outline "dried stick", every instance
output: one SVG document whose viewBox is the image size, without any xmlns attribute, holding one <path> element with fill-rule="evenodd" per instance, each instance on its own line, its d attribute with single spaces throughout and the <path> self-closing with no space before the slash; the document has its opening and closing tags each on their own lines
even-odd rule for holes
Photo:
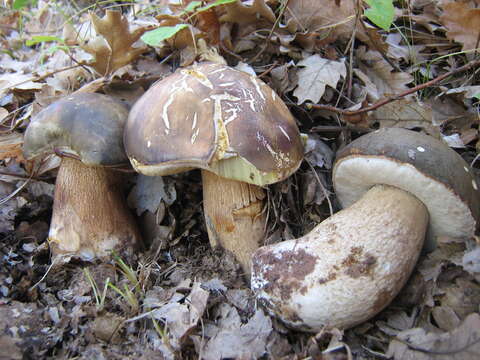
<svg viewBox="0 0 480 360">
<path fill-rule="evenodd" d="M 314 104 L 310 103 L 306 104 L 307 109 L 320 109 L 327 110 L 347 116 L 357 115 L 360 114 L 375 110 L 380 107 L 384 105 L 400 99 L 408 95 L 424 89 L 437 83 L 448 77 L 457 73 L 463 72 L 480 65 L 480 60 L 476 60 L 460 67 L 456 69 L 452 70 L 429 81 L 409 89 L 399 94 L 393 96 L 387 97 L 371 105 L 361 109 L 352 111 L 348 110 L 341 109 L 333 106 L 328 105 Z M 355 123 L 356 121 L 350 120 L 350 122 Z"/>
</svg>

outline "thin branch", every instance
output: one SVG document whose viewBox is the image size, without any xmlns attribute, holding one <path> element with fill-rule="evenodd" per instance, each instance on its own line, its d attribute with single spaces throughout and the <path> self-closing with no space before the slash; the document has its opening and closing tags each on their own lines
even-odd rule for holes
<svg viewBox="0 0 480 360">
<path fill-rule="evenodd" d="M 450 71 L 431 80 L 425 83 L 419 85 L 393 96 L 387 97 L 379 101 L 374 104 L 364 108 L 357 110 L 352 111 L 348 110 L 341 109 L 333 106 L 328 105 L 314 104 L 310 103 L 306 104 L 307 109 L 319 109 L 326 110 L 341 114 L 347 116 L 351 116 L 365 113 L 371 111 L 375 110 L 380 107 L 387 104 L 400 99 L 408 95 L 424 89 L 438 83 L 448 77 L 458 73 L 467 71 L 480 65 L 480 59 L 469 63 L 458 68 Z M 358 122 L 350 120 L 353 123 Z"/>
</svg>

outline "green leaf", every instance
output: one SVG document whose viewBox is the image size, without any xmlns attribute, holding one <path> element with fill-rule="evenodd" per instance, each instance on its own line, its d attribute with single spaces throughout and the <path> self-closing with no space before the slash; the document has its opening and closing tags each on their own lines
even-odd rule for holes
<svg viewBox="0 0 480 360">
<path fill-rule="evenodd" d="M 236 2 L 238 0 L 216 0 L 215 2 L 204 6 L 200 8 L 198 8 L 196 12 L 202 12 L 210 9 L 217 6 L 227 4 Z"/>
<path fill-rule="evenodd" d="M 174 26 L 168 26 L 160 27 L 154 30 L 147 32 L 141 36 L 141 39 L 147 44 L 151 46 L 158 46 L 163 41 L 170 38 L 183 29 L 187 28 L 189 26 L 186 24 L 178 24 Z"/>
<path fill-rule="evenodd" d="M 36 44 L 46 42 L 50 42 L 55 41 L 60 43 L 64 43 L 63 39 L 60 38 L 55 36 L 33 36 L 31 40 L 27 40 L 26 43 L 27 46 L 31 46 Z"/>
<path fill-rule="evenodd" d="M 480 93 L 477 93 L 473 95 L 473 97 L 479 100 L 480 100 Z"/>
<path fill-rule="evenodd" d="M 185 13 L 189 12 L 193 12 L 195 9 L 201 5 L 201 1 L 193 1 L 190 3 L 185 7 L 183 12 Z"/>
<path fill-rule="evenodd" d="M 25 7 L 33 1 L 31 0 L 16 0 L 13 2 L 13 6 L 12 6 L 14 10 L 19 10 Z"/>
<path fill-rule="evenodd" d="M 392 23 L 394 19 L 394 11 L 393 0 L 366 0 L 367 4 L 371 7 L 369 9 L 365 10 L 364 15 L 371 21 L 376 25 L 385 30 L 389 31 Z"/>
</svg>

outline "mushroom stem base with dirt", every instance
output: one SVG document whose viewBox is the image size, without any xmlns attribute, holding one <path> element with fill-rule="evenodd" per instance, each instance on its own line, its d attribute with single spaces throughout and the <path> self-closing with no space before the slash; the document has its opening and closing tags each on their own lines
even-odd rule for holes
<svg viewBox="0 0 480 360">
<path fill-rule="evenodd" d="M 265 191 L 260 187 L 242 182 L 222 178 L 211 172 L 202 170 L 204 212 L 209 239 L 212 247 L 220 247 L 232 253 L 240 264 L 246 275 L 250 275 L 251 267 L 251 256 L 263 241 L 265 236 L 266 216 L 264 209 Z"/>
<path fill-rule="evenodd" d="M 76 160 L 64 157 L 62 161 L 56 180 L 53 210 L 48 240 L 53 254 L 54 260 L 61 263 L 73 257 L 88 261 L 99 258 L 108 259 L 114 249 L 119 255 L 130 257 L 140 241 L 140 235 L 136 224 L 128 208 L 121 192 L 122 186 L 120 181 L 123 177 L 117 172 L 100 167 L 89 167 Z"/>
<path fill-rule="evenodd" d="M 379 312 L 390 303 L 408 279 L 415 265 L 425 237 L 429 215 L 423 203 L 410 193 L 391 186 L 376 185 L 354 204 L 325 220 L 304 237 L 260 248 L 253 256 L 252 288 L 269 311 L 281 319 L 288 325 L 302 330 L 316 332 L 325 327 L 349 328 L 364 321 Z"/>
</svg>

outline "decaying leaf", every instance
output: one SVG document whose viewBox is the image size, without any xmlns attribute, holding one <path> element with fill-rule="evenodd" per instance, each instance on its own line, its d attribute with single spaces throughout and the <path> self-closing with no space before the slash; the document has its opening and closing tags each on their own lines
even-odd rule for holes
<svg viewBox="0 0 480 360">
<path fill-rule="evenodd" d="M 173 182 L 168 181 L 166 185 L 163 178 L 159 176 L 155 177 L 150 176 L 146 176 L 139 174 L 137 177 L 137 181 L 135 186 L 129 194 L 128 199 L 129 206 L 136 209 L 137 215 L 140 216 L 145 210 L 149 210 L 152 214 L 156 212 L 161 201 L 163 201 L 170 206 L 176 199 L 176 192 Z"/>
<path fill-rule="evenodd" d="M 472 8 L 468 3 L 462 2 L 449 2 L 442 6 L 444 11 L 440 19 L 443 25 L 448 29 L 447 33 L 447 37 L 463 44 L 462 48 L 464 51 L 474 49 L 479 47 L 480 25 L 480 8 Z"/>
<path fill-rule="evenodd" d="M 178 293 L 174 293 L 166 304 L 161 306 L 152 313 L 153 317 L 161 321 L 165 324 L 168 331 L 169 343 L 175 349 L 180 349 L 181 344 L 186 338 L 190 331 L 196 327 L 204 312 L 206 307 L 209 295 L 208 291 L 202 289 L 200 282 L 195 282 L 192 286 L 190 293 L 186 298 Z M 150 305 L 154 304 L 150 298 L 149 303 Z M 161 305 L 162 299 L 157 299 Z"/>
<path fill-rule="evenodd" d="M 285 17 L 287 24 L 287 28 L 292 32 L 312 33 L 325 42 L 331 42 L 337 39 L 347 40 L 351 37 L 355 23 L 355 1 L 347 0 L 334 1 L 328 0 L 290 0 L 285 11 Z"/>
<path fill-rule="evenodd" d="M 87 43 L 82 46 L 83 49 L 93 55 L 96 59 L 90 65 L 98 72 L 103 75 L 113 72 L 121 67 L 130 63 L 146 50 L 146 47 L 142 47 L 136 48 L 132 46 L 140 37 L 146 29 L 140 28 L 132 32 L 129 31 L 129 25 L 127 20 L 119 11 L 107 10 L 105 17 L 101 18 L 91 12 L 91 20 L 98 35 Z"/>
<path fill-rule="evenodd" d="M 415 98 L 404 98 L 397 101 L 392 102 L 378 108 L 368 114 L 370 121 L 378 122 L 381 127 L 400 127 L 409 129 L 418 128 L 426 129 L 426 132 L 432 135 L 439 136 L 440 129 L 432 123 L 432 108 L 426 104 L 418 102 Z"/>
<path fill-rule="evenodd" d="M 346 77 L 346 68 L 344 63 L 330 60 L 321 57 L 317 54 L 308 57 L 300 61 L 297 66 L 304 67 L 298 71 L 298 85 L 293 94 L 298 98 L 297 104 L 301 104 L 308 100 L 312 101 L 314 103 L 318 103 L 320 99 L 324 94 L 326 85 L 336 88 L 337 83 L 340 79 L 340 77 Z"/>
<path fill-rule="evenodd" d="M 6 133 L 0 135 L 0 160 L 3 160 L 7 158 L 15 158 L 19 163 L 24 161 L 22 148 L 23 140 L 23 135 L 19 133 Z"/>
<path fill-rule="evenodd" d="M 380 97 L 385 97 L 398 94 L 408 89 L 406 85 L 413 81 L 413 76 L 405 72 L 394 72 L 392 67 L 378 52 L 372 51 L 359 51 L 359 57 L 363 62 L 359 65 L 360 68 L 376 86 Z"/>
<path fill-rule="evenodd" d="M 463 268 L 467 271 L 472 274 L 480 274 L 480 246 L 477 246 L 477 247 L 470 251 L 465 253 L 463 257 Z"/>
<path fill-rule="evenodd" d="M 442 359 L 475 360 L 480 357 L 480 316 L 476 313 L 471 313 L 460 326 L 450 332 L 440 333 L 428 332 L 421 328 L 415 328 L 404 331 L 398 334 L 397 338 L 390 343 L 387 356 L 392 357 L 397 360 L 431 360 Z"/>
<path fill-rule="evenodd" d="M 256 359 L 263 355 L 266 351 L 267 339 L 272 331 L 272 324 L 270 318 L 265 315 L 259 308 L 251 319 L 246 324 L 242 324 L 237 310 L 223 302 L 220 306 L 221 317 L 217 322 L 218 326 L 214 326 L 208 329 L 207 334 L 210 338 L 201 351 L 203 360 L 219 360 L 228 358 L 243 359 Z"/>
<path fill-rule="evenodd" d="M 242 24 L 252 23 L 253 22 L 258 21 L 258 15 L 268 20 L 273 23 L 275 20 L 275 16 L 273 12 L 268 5 L 265 4 L 265 0 L 251 0 L 242 2 L 241 0 L 238 0 L 234 3 L 226 4 L 224 7 L 226 13 L 221 16 L 219 20 L 222 22 L 230 22 Z"/>
</svg>

